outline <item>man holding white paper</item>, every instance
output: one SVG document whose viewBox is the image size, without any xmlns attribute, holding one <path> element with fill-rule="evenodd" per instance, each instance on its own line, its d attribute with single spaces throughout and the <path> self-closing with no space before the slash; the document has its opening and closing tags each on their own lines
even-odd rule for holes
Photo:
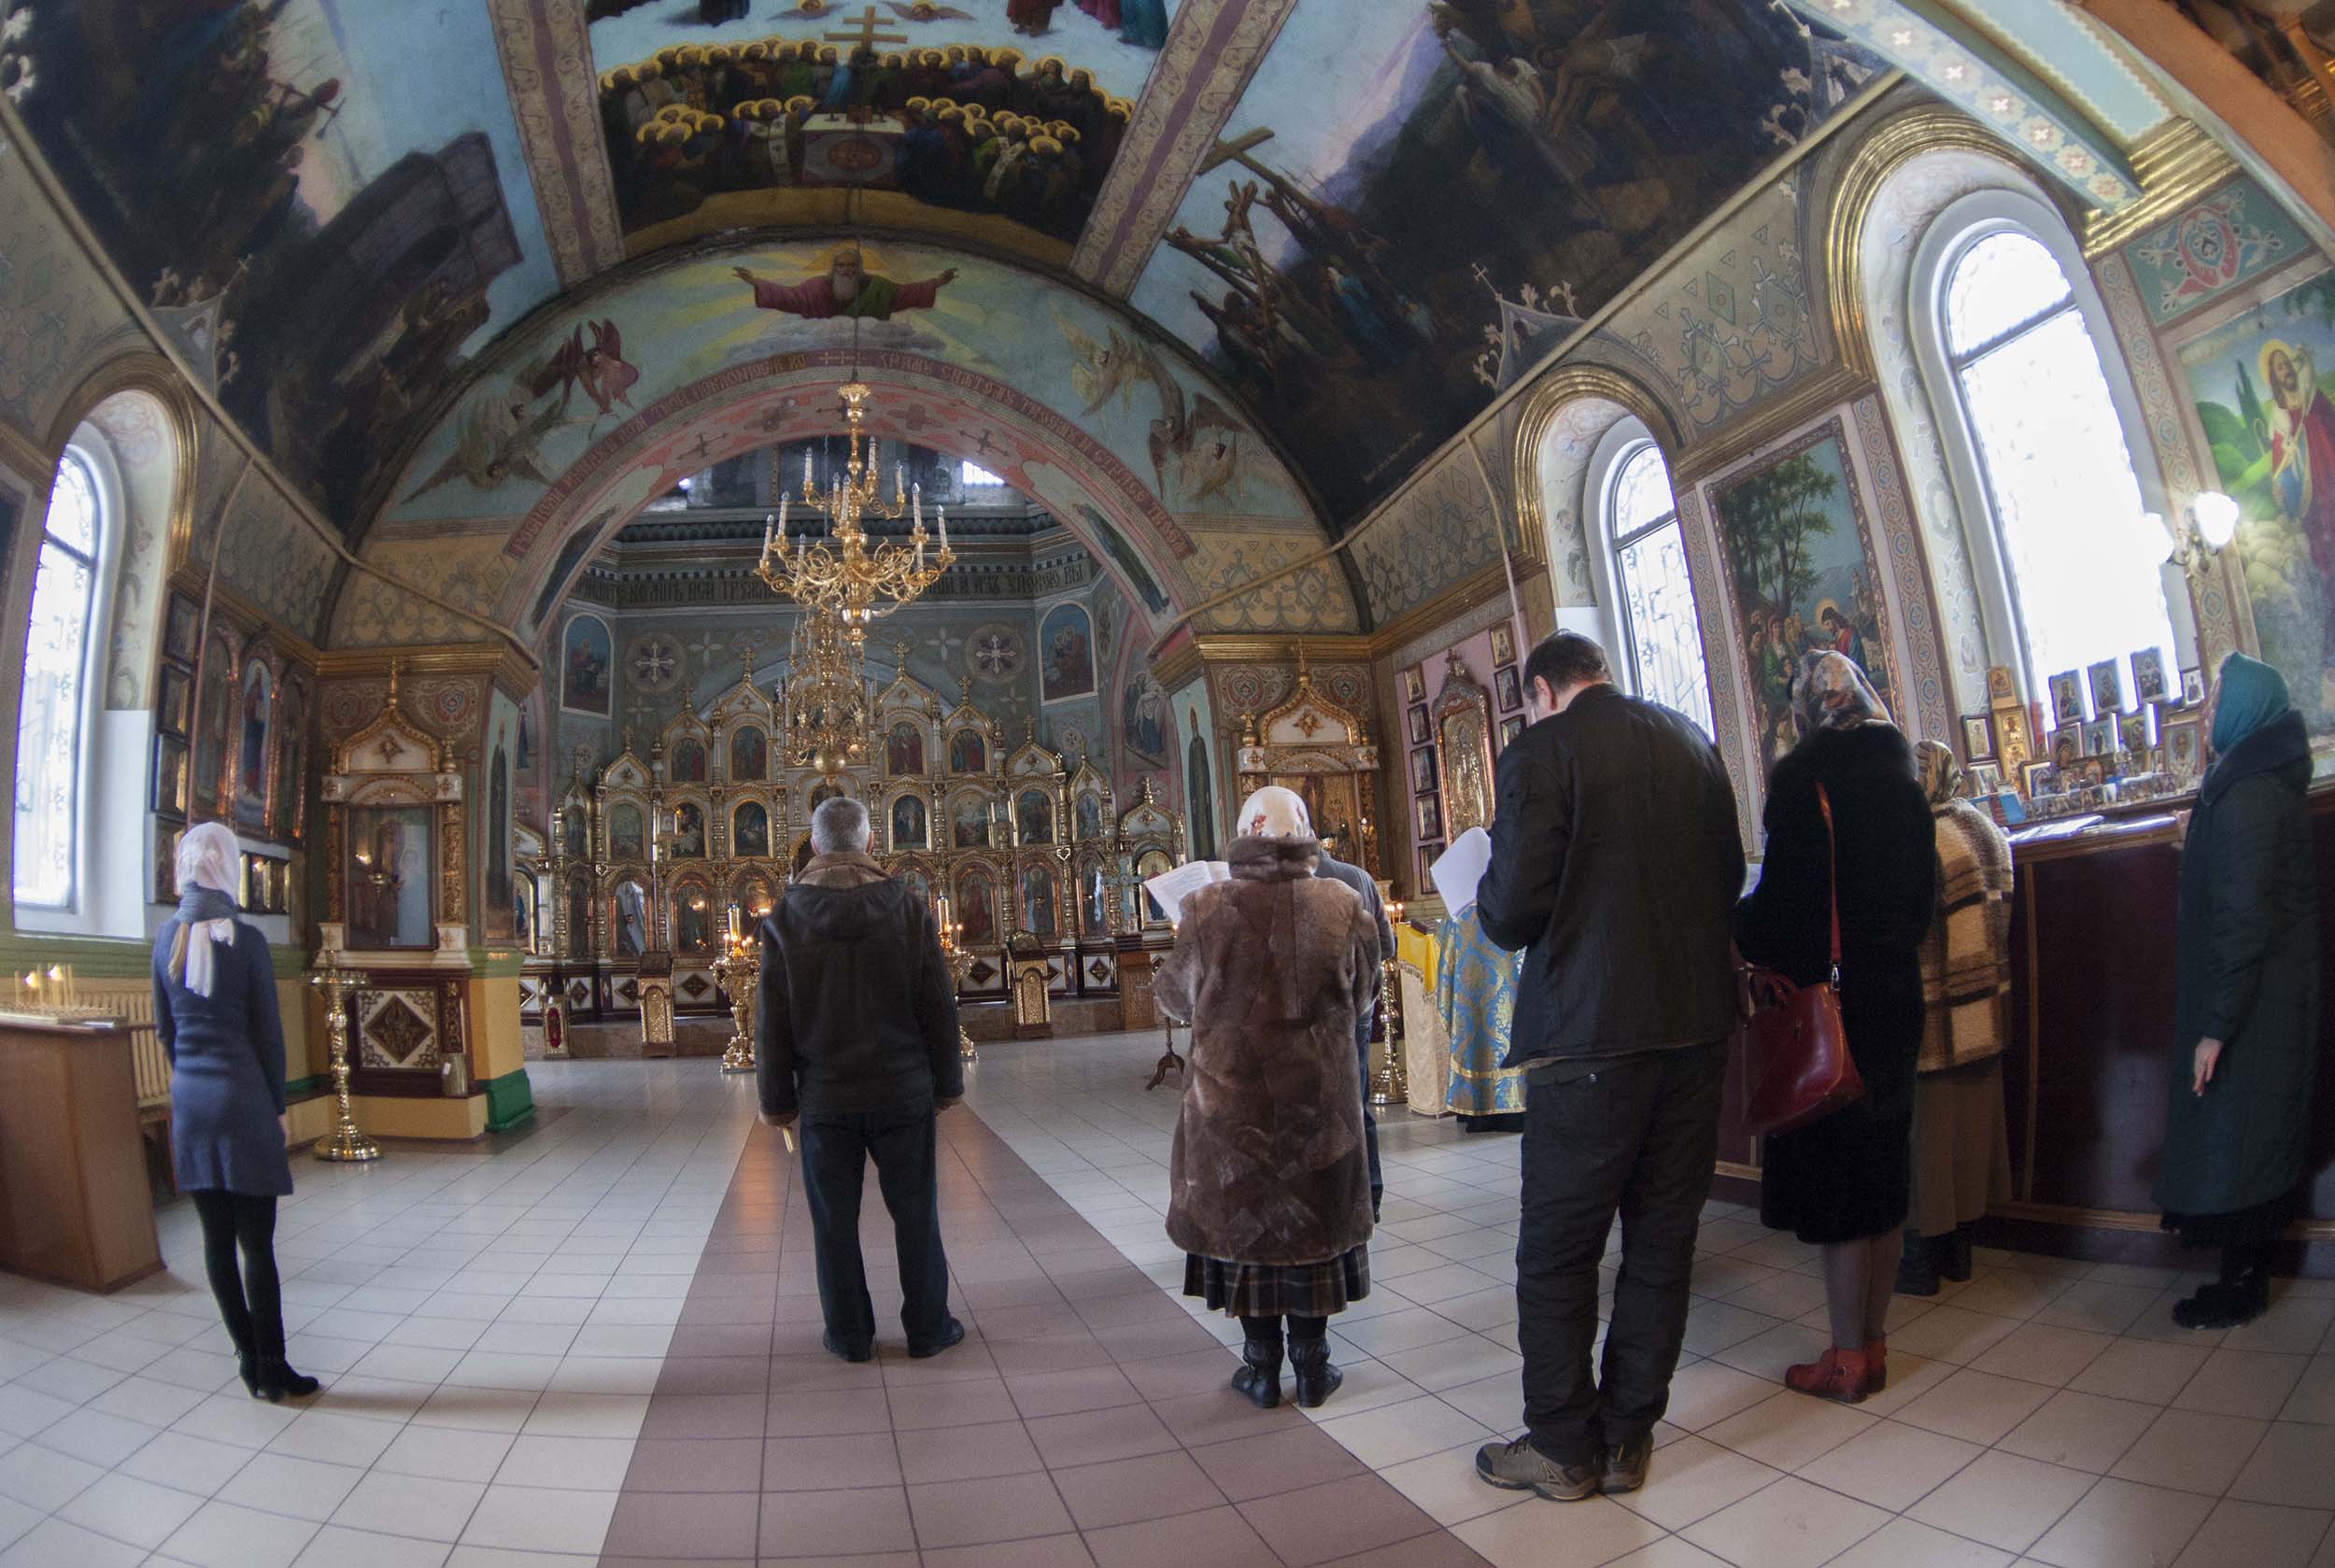
<svg viewBox="0 0 2335 1568">
<path fill-rule="evenodd" d="M 1620 692 L 1594 641 L 1561 631 L 1535 647 L 1523 669 L 1530 726 L 1499 757 L 1490 863 L 1476 894 L 1484 932 L 1503 947 L 1525 949 L 1506 1067 L 1528 1069 L 1517 1281 L 1527 1435 L 1479 1452 L 1478 1473 L 1491 1484 L 1567 1501 L 1641 1487 L 1683 1338 L 1695 1237 L 1712 1176 L 1728 1036 L 1737 1022 L 1730 925 L 1745 866 L 1732 783 L 1709 740 L 1684 715 Z M 1618 1211 L 1624 1246 L 1600 1376 L 1592 1380 L 1590 1356 L 1597 1327 L 1598 1264 Z"/>
</svg>

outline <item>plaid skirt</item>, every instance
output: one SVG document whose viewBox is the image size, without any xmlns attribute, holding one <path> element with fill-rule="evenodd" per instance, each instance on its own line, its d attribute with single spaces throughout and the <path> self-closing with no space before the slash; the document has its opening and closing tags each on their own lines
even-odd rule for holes
<svg viewBox="0 0 2335 1568">
<path fill-rule="evenodd" d="M 1366 1241 L 1332 1259 L 1312 1264 L 1279 1265 L 1241 1263 L 1188 1254 L 1182 1294 L 1205 1299 L 1209 1307 L 1232 1316 L 1267 1317 L 1284 1315 L 1328 1317 L 1369 1294 L 1368 1248 Z"/>
</svg>

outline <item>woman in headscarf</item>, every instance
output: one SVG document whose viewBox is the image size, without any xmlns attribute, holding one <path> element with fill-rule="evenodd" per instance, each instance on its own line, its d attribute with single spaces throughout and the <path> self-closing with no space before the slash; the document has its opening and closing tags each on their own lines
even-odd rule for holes
<svg viewBox="0 0 2335 1568">
<path fill-rule="evenodd" d="M 2305 798 L 2313 768 L 2305 725 L 2276 670 L 2235 653 L 2221 667 L 2213 701 L 2210 740 L 2217 757 L 2202 780 L 2187 829 L 2179 874 L 2177 993 L 2168 1127 L 2154 1198 L 2186 1247 L 2221 1249 L 2220 1276 L 2172 1307 L 2173 1321 L 2191 1329 L 2226 1329 L 2250 1321 L 2268 1308 L 2268 1252 L 2307 1163 L 2320 998 L 2320 946 L 2316 878 Z"/>
<path fill-rule="evenodd" d="M 277 1199 L 292 1192 L 285 1116 L 286 1055 L 270 950 L 264 936 L 236 917 L 240 852 L 234 836 L 221 825 L 206 822 L 186 831 L 176 859 L 181 903 L 157 934 L 152 967 L 156 1032 L 173 1066 L 171 1141 L 177 1183 L 190 1195 L 201 1222 L 207 1276 L 249 1393 L 274 1402 L 315 1392 L 319 1383 L 289 1366 L 273 1239 Z"/>
<path fill-rule="evenodd" d="M 1268 786 L 1243 802 L 1226 855 L 1232 880 L 1200 888 L 1182 901 L 1174 951 L 1156 974 L 1156 994 L 1168 1013 L 1191 1024 L 1189 1067 L 1173 1144 L 1168 1236 L 1188 1253 L 1183 1293 L 1242 1321 L 1246 1347 L 1231 1385 L 1262 1408 L 1280 1405 L 1285 1326 L 1297 1405 L 1317 1407 L 1343 1382 L 1326 1347 L 1327 1319 L 1369 1293 L 1367 1245 L 1373 1224 L 1355 1031 L 1378 992 L 1380 962 L 1377 923 L 1352 890 L 1314 871 L 1322 851 L 1302 801 L 1290 790 Z"/>
<path fill-rule="evenodd" d="M 1959 1281 L 1971 1278 L 1972 1230 L 1992 1198 L 2009 1195 L 2008 1140 L 2001 1052 L 2007 1042 L 2010 902 L 2014 865 L 2007 837 L 1988 813 L 1959 796 L 1963 775 L 1952 749 L 1928 740 L 1915 747 L 1918 771 L 1936 832 L 1937 894 L 1934 919 L 1919 948 L 1925 1014 L 1914 1098 L 1911 1217 L 1895 1286 L 1899 1293 L 1935 1295 L 1940 1276 Z"/>
<path fill-rule="evenodd" d="M 1833 1345 L 1818 1362 L 1789 1368 L 1786 1384 L 1800 1391 L 1854 1404 L 1886 1384 L 1885 1317 L 1909 1206 L 1908 1160 L 1916 1061 L 1924 1027 L 1918 946 L 1932 919 L 1936 870 L 1935 830 L 1909 746 L 1857 664 L 1833 651 L 1804 657 L 1791 687 L 1797 742 L 1771 771 L 1764 812 L 1765 851 L 1756 889 L 1737 909 L 1736 939 L 1744 957 L 1804 986 L 1822 983 L 1830 972 L 1831 911 L 1836 895 L 1841 936 L 1840 997 L 1846 1043 L 1867 1092 L 1861 1099 L 1804 1128 L 1766 1139 L 1762 1178 L 1762 1222 L 1821 1247 Z"/>
</svg>

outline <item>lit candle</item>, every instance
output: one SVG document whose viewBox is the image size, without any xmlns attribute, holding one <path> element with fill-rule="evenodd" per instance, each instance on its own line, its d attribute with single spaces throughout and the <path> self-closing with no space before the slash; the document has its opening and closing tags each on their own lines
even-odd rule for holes
<svg viewBox="0 0 2335 1568">
<path fill-rule="evenodd" d="M 734 945 L 740 939 L 741 932 L 742 911 L 738 906 L 732 904 L 728 911 L 728 934 L 730 940 Z"/>
</svg>

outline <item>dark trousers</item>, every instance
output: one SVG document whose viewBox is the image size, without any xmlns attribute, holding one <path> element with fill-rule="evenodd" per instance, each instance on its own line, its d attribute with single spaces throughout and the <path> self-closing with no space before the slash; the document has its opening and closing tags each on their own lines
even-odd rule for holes
<svg viewBox="0 0 2335 1568">
<path fill-rule="evenodd" d="M 1371 1101 L 1370 1038 L 1366 1027 L 1358 1034 L 1357 1048 L 1360 1064 L 1370 1196 L 1375 1220 L 1381 1207 L 1384 1189 L 1381 1171 L 1377 1122 Z"/>
<path fill-rule="evenodd" d="M 1517 1289 L 1526 1423 L 1535 1449 L 1562 1464 L 1587 1464 L 1602 1450 L 1648 1435 L 1663 1412 L 1683 1337 L 1696 1235 L 1712 1180 L 1727 1050 L 1719 1042 L 1629 1057 L 1575 1081 L 1530 1084 L 1524 1121 Z M 1617 1211 L 1622 1225 L 1622 1257 L 1599 1378 L 1592 1379 L 1591 1352 L 1597 1327 L 1598 1266 Z"/>
<path fill-rule="evenodd" d="M 238 1194 L 214 1189 L 202 1189 L 190 1192 L 202 1228 L 205 1271 L 223 1321 L 241 1357 L 271 1361 L 284 1360 L 285 1343 L 278 1272 L 272 1251 L 277 1203 L 276 1196 Z M 243 1258 L 239 1275 L 237 1256 L 239 1248 Z"/>
<path fill-rule="evenodd" d="M 868 1112 L 805 1114 L 800 1123 L 803 1180 L 814 1225 L 817 1278 L 827 1330 L 842 1347 L 856 1350 L 871 1345 L 875 1330 L 873 1307 L 867 1287 L 859 1228 L 865 1164 L 872 1155 L 884 1201 L 892 1220 L 904 1301 L 900 1318 L 912 1349 L 937 1344 L 947 1323 L 947 1266 L 937 1212 L 936 1109 L 926 1104 Z"/>
</svg>

